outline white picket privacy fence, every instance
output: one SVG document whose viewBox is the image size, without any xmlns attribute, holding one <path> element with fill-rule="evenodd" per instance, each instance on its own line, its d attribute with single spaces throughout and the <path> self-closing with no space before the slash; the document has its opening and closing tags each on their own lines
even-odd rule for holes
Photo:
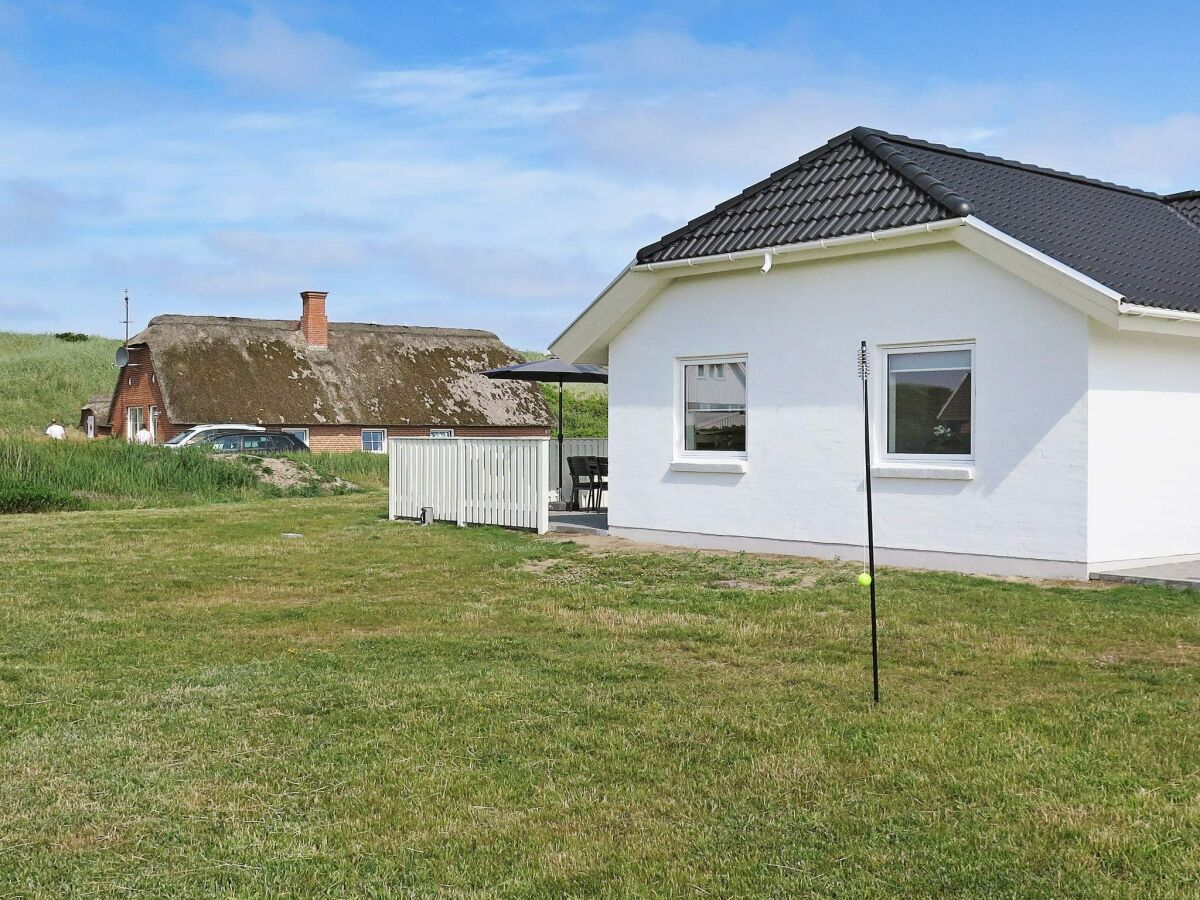
<svg viewBox="0 0 1200 900">
<path fill-rule="evenodd" d="M 545 533 L 549 526 L 549 441 L 541 438 L 461 438 L 457 439 L 393 438 L 388 441 L 389 465 L 389 518 L 419 518 L 421 507 L 432 507 L 435 519 L 466 524 L 491 524 Z"/>
<path fill-rule="evenodd" d="M 559 473 L 562 477 L 563 499 L 567 499 L 570 493 L 572 481 L 566 460 L 573 456 L 608 456 L 608 439 L 586 438 L 564 439 L 562 459 L 559 459 L 557 440 L 552 438 L 550 449 L 550 489 L 557 489 L 559 485 Z"/>
</svg>

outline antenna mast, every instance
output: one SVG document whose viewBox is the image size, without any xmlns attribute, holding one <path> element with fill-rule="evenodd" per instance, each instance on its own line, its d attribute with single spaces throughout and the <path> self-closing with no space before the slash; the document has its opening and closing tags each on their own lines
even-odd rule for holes
<svg viewBox="0 0 1200 900">
<path fill-rule="evenodd" d="M 124 294 L 124 317 L 123 321 L 125 328 L 124 346 L 128 347 L 130 316 L 129 293 L 128 289 L 125 289 Z"/>
<path fill-rule="evenodd" d="M 130 346 L 130 289 L 125 288 L 125 318 L 120 320 L 125 323 L 125 343 L 120 346 L 125 347 Z"/>
</svg>

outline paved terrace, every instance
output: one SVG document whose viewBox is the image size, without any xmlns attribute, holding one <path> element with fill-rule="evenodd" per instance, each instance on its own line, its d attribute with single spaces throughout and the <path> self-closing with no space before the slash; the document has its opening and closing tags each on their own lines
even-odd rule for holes
<svg viewBox="0 0 1200 900">
<path fill-rule="evenodd" d="M 1091 573 L 1092 580 L 1145 584 L 1164 586 L 1182 590 L 1200 590 L 1200 560 L 1192 560 Z"/>
<path fill-rule="evenodd" d="M 550 511 L 550 532 L 589 534 L 607 534 L 608 525 L 607 520 L 607 510 L 598 511 Z"/>
</svg>

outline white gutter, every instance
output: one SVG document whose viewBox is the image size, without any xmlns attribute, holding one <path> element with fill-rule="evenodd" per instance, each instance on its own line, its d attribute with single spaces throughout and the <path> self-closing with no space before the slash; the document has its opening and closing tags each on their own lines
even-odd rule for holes
<svg viewBox="0 0 1200 900">
<path fill-rule="evenodd" d="M 1187 311 L 1180 311 L 1133 304 L 1120 300 L 1118 304 L 1118 314 L 1123 315 L 1163 319 L 1173 321 L 1186 321 L 1195 322 L 1200 321 L 1200 313 Z"/>
<path fill-rule="evenodd" d="M 939 231 L 967 224 L 968 218 L 961 217 L 922 224 L 810 241 L 742 251 L 654 263 L 637 264 L 630 267 L 629 271 L 652 272 L 674 268 L 702 266 L 708 264 L 760 258 L 764 258 L 764 270 L 768 272 L 771 266 L 765 262 L 772 256 L 816 251 L 848 245 L 873 242 Z"/>
</svg>

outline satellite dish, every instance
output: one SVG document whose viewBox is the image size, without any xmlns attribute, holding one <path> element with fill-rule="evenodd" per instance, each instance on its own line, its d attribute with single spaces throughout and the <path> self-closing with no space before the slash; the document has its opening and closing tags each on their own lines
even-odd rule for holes
<svg viewBox="0 0 1200 900">
<path fill-rule="evenodd" d="M 116 365 L 120 368 L 126 366 L 129 361 L 129 353 L 126 347 L 122 346 L 116 350 L 115 359 Z"/>
</svg>

